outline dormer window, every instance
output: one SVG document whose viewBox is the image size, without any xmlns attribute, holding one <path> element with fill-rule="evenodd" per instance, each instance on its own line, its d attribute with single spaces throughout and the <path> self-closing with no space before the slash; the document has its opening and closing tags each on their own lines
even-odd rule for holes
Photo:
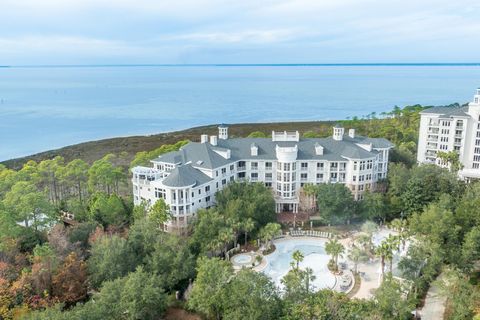
<svg viewBox="0 0 480 320">
<path fill-rule="evenodd" d="M 252 143 L 251 146 L 251 156 L 257 156 L 258 154 L 258 148 L 255 143 Z"/>
<path fill-rule="evenodd" d="M 315 154 L 318 155 L 323 155 L 324 151 L 323 145 L 322 147 L 320 144 L 316 143 L 315 146 Z"/>
</svg>

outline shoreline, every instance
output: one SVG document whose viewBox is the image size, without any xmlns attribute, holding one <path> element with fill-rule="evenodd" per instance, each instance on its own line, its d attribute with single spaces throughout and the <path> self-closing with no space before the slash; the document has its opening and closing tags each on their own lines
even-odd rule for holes
<svg viewBox="0 0 480 320">
<path fill-rule="evenodd" d="M 0 161 L 0 163 L 11 169 L 20 169 L 28 160 L 40 161 L 60 156 L 64 157 L 66 161 L 70 161 L 76 158 L 80 158 L 90 163 L 101 158 L 106 154 L 110 153 L 119 154 L 123 152 L 127 152 L 126 161 L 131 161 L 137 152 L 145 151 L 149 151 L 159 147 L 164 144 L 172 144 L 182 140 L 200 141 L 200 134 L 216 135 L 218 133 L 217 128 L 218 124 L 210 124 L 173 131 L 160 132 L 152 134 L 127 136 L 119 136 L 82 142 L 21 157 Z M 273 131 L 298 130 L 301 134 L 307 131 L 313 131 L 319 134 L 327 136 L 330 132 L 331 126 L 337 122 L 346 120 L 346 119 L 341 120 L 294 121 L 282 122 L 237 123 L 229 125 L 231 137 L 244 137 L 255 131 L 261 131 L 268 135 Z"/>
</svg>

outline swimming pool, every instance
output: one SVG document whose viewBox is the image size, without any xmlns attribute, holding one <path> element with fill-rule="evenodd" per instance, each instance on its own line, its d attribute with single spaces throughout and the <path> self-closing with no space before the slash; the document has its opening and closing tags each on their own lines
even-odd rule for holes
<svg viewBox="0 0 480 320">
<path fill-rule="evenodd" d="M 327 266 L 330 256 L 326 254 L 324 247 L 326 240 L 322 239 L 313 239 L 304 238 L 300 239 L 278 240 L 274 242 L 276 249 L 272 254 L 265 256 L 268 264 L 262 272 L 268 276 L 274 281 L 276 285 L 282 288 L 281 280 L 288 272 L 291 269 L 292 253 L 297 250 L 301 251 L 304 255 L 304 259 L 300 264 L 300 269 L 311 268 L 316 278 L 313 282 L 314 289 L 318 290 L 326 288 L 334 288 L 336 281 L 336 277 L 329 271 Z"/>
</svg>

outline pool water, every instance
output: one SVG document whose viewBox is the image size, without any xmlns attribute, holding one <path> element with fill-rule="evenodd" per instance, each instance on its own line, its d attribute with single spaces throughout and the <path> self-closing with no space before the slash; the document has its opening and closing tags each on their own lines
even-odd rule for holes
<svg viewBox="0 0 480 320">
<path fill-rule="evenodd" d="M 251 255 L 247 254 L 238 254 L 232 258 L 233 262 L 243 265 L 247 264 L 251 264 L 253 262 L 253 258 Z"/>
<path fill-rule="evenodd" d="M 328 269 L 327 265 L 330 258 L 326 253 L 324 248 L 325 240 L 321 239 L 293 239 L 289 240 L 278 240 L 274 242 L 276 249 L 273 253 L 265 257 L 267 260 L 267 267 L 262 271 L 274 281 L 276 285 L 282 288 L 281 280 L 288 272 L 291 268 L 290 264 L 293 260 L 292 253 L 297 250 L 302 251 L 304 258 L 300 265 L 300 269 L 311 268 L 316 278 L 313 282 L 314 289 L 318 290 L 326 288 L 332 288 L 335 286 L 336 278 Z"/>
</svg>

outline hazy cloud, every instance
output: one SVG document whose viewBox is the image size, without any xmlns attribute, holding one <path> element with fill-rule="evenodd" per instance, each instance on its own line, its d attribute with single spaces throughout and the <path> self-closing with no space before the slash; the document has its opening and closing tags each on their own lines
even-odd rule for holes
<svg viewBox="0 0 480 320">
<path fill-rule="evenodd" d="M 480 20 L 480 2 L 471 0 L 450 1 L 444 0 L 391 0 L 387 1 L 369 0 L 246 0 L 242 1 L 218 0 L 181 0 L 175 1 L 137 0 L 2 0 L 0 16 L 0 64 L 114 63 L 225 63 L 286 62 L 457 61 L 478 61 Z"/>
</svg>

